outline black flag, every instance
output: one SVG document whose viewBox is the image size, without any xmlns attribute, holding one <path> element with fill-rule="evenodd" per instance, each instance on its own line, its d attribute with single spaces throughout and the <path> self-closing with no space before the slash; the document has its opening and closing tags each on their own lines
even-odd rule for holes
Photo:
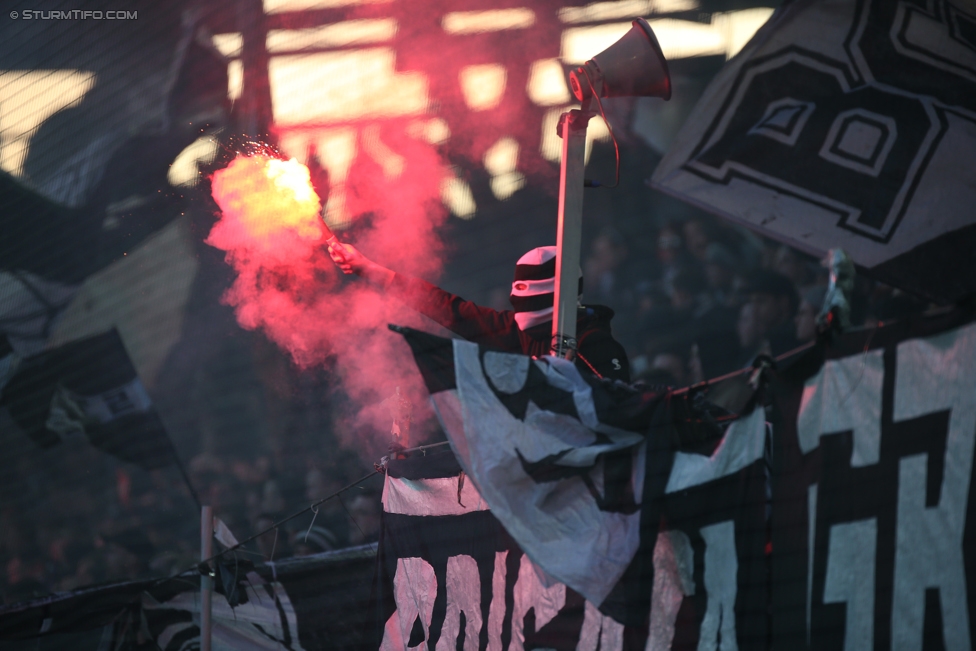
<svg viewBox="0 0 976 651">
<path fill-rule="evenodd" d="M 680 648 L 713 645 L 719 640 L 737 640 L 739 648 L 763 649 L 766 642 L 765 556 L 767 484 L 764 458 L 767 436 L 764 409 L 745 404 L 741 416 L 709 442 L 691 435 L 708 416 L 687 410 L 684 399 L 663 391 L 583 376 L 570 361 L 553 357 L 539 359 L 488 350 L 470 342 L 443 339 L 405 328 L 396 328 L 407 338 L 459 463 L 478 495 L 544 578 L 540 586 L 566 585 L 618 624 L 621 637 L 607 641 L 607 649 Z M 400 621 L 400 634 L 409 644 L 421 637 L 411 634 L 412 609 Z M 388 514 L 393 495 L 391 478 L 386 491 Z M 462 500 L 465 505 L 477 503 L 471 495 Z M 517 611 L 512 626 L 521 625 Z"/>
<path fill-rule="evenodd" d="M 976 16 L 971 2 L 946 1 L 798 0 L 784 5 L 712 82 L 653 176 L 653 187 L 818 256 L 838 246 L 879 280 L 937 300 L 951 301 L 976 292 L 976 267 L 970 263 L 976 239 L 976 188 L 971 171 L 976 163 Z"/>
<path fill-rule="evenodd" d="M 97 448 L 120 459 L 152 470 L 177 463 L 174 450 L 152 402 L 132 364 L 116 330 L 105 333 L 69 343 L 60 347 L 23 360 L 0 396 L 0 405 L 7 407 L 13 420 L 42 448 L 54 447 L 67 437 L 84 436 Z"/>
</svg>

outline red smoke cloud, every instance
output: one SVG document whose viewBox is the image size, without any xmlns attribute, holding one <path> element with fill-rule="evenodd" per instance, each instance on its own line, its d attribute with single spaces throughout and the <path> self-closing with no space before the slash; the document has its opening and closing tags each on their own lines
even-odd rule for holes
<svg viewBox="0 0 976 651">
<path fill-rule="evenodd" d="M 425 116 L 442 118 L 449 126 L 450 138 L 438 148 L 408 135 L 404 121 L 371 120 L 365 115 L 357 123 L 357 154 L 345 180 L 346 211 L 355 224 L 352 235 L 341 236 L 378 262 L 400 272 L 432 279 L 439 276 L 445 251 L 437 232 L 447 216 L 440 200 L 440 185 L 447 173 L 444 154 L 477 176 L 486 151 L 503 136 L 519 142 L 518 169 L 555 194 L 557 168 L 539 155 L 542 116 L 552 108 L 533 105 L 525 91 L 533 62 L 559 56 L 562 28 L 556 14 L 565 3 L 546 0 L 531 3 L 536 19 L 527 29 L 451 34 L 442 27 L 442 18 L 458 6 L 445 0 L 424 3 L 369 3 L 345 9 L 344 18 L 394 18 L 399 28 L 391 44 L 396 53 L 396 71 L 423 73 L 431 102 Z M 404 342 L 385 327 L 392 322 L 432 329 L 431 323 L 379 294 L 360 279 L 345 279 L 333 265 L 323 245 L 323 235 L 299 235 L 294 224 L 287 226 L 268 217 L 278 228 L 274 234 L 257 235 L 242 225 L 247 221 L 242 208 L 219 195 L 234 188 L 219 184 L 220 173 L 214 177 L 214 195 L 224 213 L 206 241 L 227 252 L 227 259 L 239 276 L 224 298 L 234 309 L 243 328 L 260 329 L 304 367 L 332 362 L 354 404 L 354 416 L 337 429 L 341 432 L 372 430 L 385 442 L 392 418 L 381 402 L 393 394 L 397 385 L 414 406 L 426 405 L 427 395 Z M 504 66 L 507 81 L 499 104 L 489 110 L 473 111 L 466 104 L 458 78 L 466 65 L 497 64 Z M 282 28 L 295 29 L 312 26 L 312 17 L 297 12 L 278 16 Z M 385 162 L 376 160 L 375 154 L 388 148 L 394 156 Z M 326 121 L 306 125 L 310 132 L 332 125 Z M 423 417 L 414 417 L 415 431 Z"/>
<path fill-rule="evenodd" d="M 301 368 L 330 362 L 341 378 L 343 389 L 353 402 L 346 421 L 338 423 L 340 433 L 373 432 L 379 445 L 367 446 L 371 455 L 386 445 L 393 417 L 383 403 L 399 386 L 402 395 L 414 405 L 414 439 L 428 417 L 427 393 L 403 338 L 387 330 L 388 322 L 428 328 L 432 325 L 394 300 L 384 297 L 360 278 L 344 278 L 331 261 L 324 243 L 328 232 L 320 220 L 320 203 L 309 182 L 308 169 L 295 161 L 278 161 L 265 157 L 238 157 L 226 168 L 214 174 L 211 191 L 222 213 L 205 242 L 227 252 L 226 259 L 238 275 L 222 300 L 233 306 L 241 327 L 260 330 L 289 353 Z M 358 157 L 349 176 L 347 204 L 352 214 L 359 215 L 356 238 L 348 240 L 371 258 L 400 272 L 432 278 L 441 270 L 443 247 L 436 231 L 447 215 L 438 198 L 446 169 L 435 150 L 390 125 L 381 133 L 385 145 L 405 162 L 398 168 L 382 168 L 367 157 Z"/>
</svg>

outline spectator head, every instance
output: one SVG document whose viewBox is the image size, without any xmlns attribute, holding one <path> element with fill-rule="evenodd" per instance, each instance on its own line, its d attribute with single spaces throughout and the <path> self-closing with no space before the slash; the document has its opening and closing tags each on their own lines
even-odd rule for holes
<svg viewBox="0 0 976 651">
<path fill-rule="evenodd" d="M 601 300 L 610 296 L 614 289 L 614 285 L 619 283 L 614 274 L 627 259 L 629 251 L 625 240 L 621 234 L 612 228 L 604 228 L 593 241 L 590 252 L 583 264 L 587 286 L 596 291 Z"/>
<path fill-rule="evenodd" d="M 294 551 L 294 556 L 307 556 L 333 550 L 337 548 L 338 543 L 335 534 L 325 527 L 319 526 L 313 526 L 307 531 L 296 531 L 293 538 L 292 547 Z"/>
<path fill-rule="evenodd" d="M 659 261 L 665 265 L 672 265 L 679 259 L 683 245 L 681 233 L 681 229 L 677 226 L 673 224 L 666 224 L 659 230 L 656 243 L 656 254 Z"/>
<path fill-rule="evenodd" d="M 626 260 L 629 250 L 625 238 L 615 229 L 607 227 L 601 230 L 599 234 L 593 241 L 590 254 L 587 261 L 597 266 L 601 270 L 613 270 Z"/>
<path fill-rule="evenodd" d="M 703 220 L 699 218 L 695 218 L 686 222 L 683 227 L 685 246 L 694 258 L 701 262 L 705 262 L 708 245 L 712 242 L 713 238 L 708 224 Z"/>
<path fill-rule="evenodd" d="M 651 352 L 650 371 L 665 371 L 673 380 L 670 384 L 674 386 L 687 386 L 690 382 L 689 356 L 691 349 L 691 343 L 687 338 L 680 337 L 670 337 L 661 341 Z"/>
<path fill-rule="evenodd" d="M 713 290 L 727 290 L 731 287 L 735 272 L 740 266 L 734 254 L 725 246 L 717 242 L 713 242 L 708 245 L 705 255 L 705 274 L 709 287 Z"/>
<path fill-rule="evenodd" d="M 323 472 L 317 468 L 312 468 L 306 472 L 305 479 L 305 499 L 311 501 L 316 501 L 327 497 L 336 491 L 340 487 L 335 480 L 329 477 Z"/>
<path fill-rule="evenodd" d="M 801 343 L 814 340 L 817 334 L 816 318 L 822 307 L 827 291 L 826 286 L 813 286 L 802 292 L 800 303 L 795 317 L 796 331 L 796 337 Z"/>
<path fill-rule="evenodd" d="M 692 309 L 695 305 L 699 295 L 706 291 L 707 287 L 706 278 L 699 268 L 695 266 L 682 268 L 675 276 L 672 284 L 671 303 L 672 307 L 677 310 L 685 310 Z"/>
<path fill-rule="evenodd" d="M 264 483 L 262 492 L 261 507 L 264 512 L 269 513 L 281 513 L 285 511 L 285 501 L 279 481 L 273 479 L 269 479 Z"/>
<path fill-rule="evenodd" d="M 800 286 L 806 285 L 812 282 L 814 274 L 811 268 L 811 264 L 799 253 L 790 247 L 784 245 L 775 250 L 772 256 L 772 262 L 771 266 L 772 270 L 785 276 L 791 280 L 795 285 Z"/>
<path fill-rule="evenodd" d="M 736 330 L 740 345 L 744 349 L 750 350 L 758 346 L 763 336 L 763 331 L 760 327 L 755 317 L 755 308 L 751 302 L 746 302 L 741 306 L 736 326 Z"/>
<path fill-rule="evenodd" d="M 776 272 L 763 270 L 753 274 L 748 283 L 747 288 L 749 300 L 753 307 L 752 316 L 760 330 L 763 337 L 773 330 L 792 320 L 797 310 L 799 299 L 795 288 L 790 279 Z"/>
<path fill-rule="evenodd" d="M 673 380 L 674 386 L 682 387 L 687 385 L 689 375 L 687 365 L 684 359 L 674 352 L 663 352 L 656 355 L 651 362 L 651 371 L 662 371 L 667 373 Z"/>
<path fill-rule="evenodd" d="M 378 495 L 372 492 L 359 492 L 349 502 L 347 508 L 354 523 L 350 530 L 349 541 L 351 545 L 359 545 L 378 540 L 381 526 L 381 504 Z"/>
<path fill-rule="evenodd" d="M 670 304 L 670 299 L 662 289 L 648 283 L 639 285 L 637 289 L 637 307 L 638 313 L 641 317 L 646 314 Z"/>
<path fill-rule="evenodd" d="M 649 368 L 640 376 L 639 380 L 649 387 L 673 387 L 678 386 L 676 381 L 672 374 L 664 368 L 659 367 L 657 368 Z"/>
</svg>

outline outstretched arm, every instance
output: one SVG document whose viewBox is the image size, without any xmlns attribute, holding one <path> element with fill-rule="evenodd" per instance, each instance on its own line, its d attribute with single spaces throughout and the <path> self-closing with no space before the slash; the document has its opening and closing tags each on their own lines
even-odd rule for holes
<svg viewBox="0 0 976 651">
<path fill-rule="evenodd" d="M 512 312 L 502 312 L 482 307 L 443 290 L 423 280 L 396 273 L 370 260 L 350 244 L 337 243 L 329 246 L 329 254 L 337 266 L 346 274 L 354 274 L 366 279 L 375 286 L 383 290 L 384 294 L 400 301 L 468 340 L 506 350 L 520 350 L 520 344 Z"/>
<path fill-rule="evenodd" d="M 329 254 L 337 266 L 347 275 L 354 274 L 364 278 L 372 284 L 384 289 L 388 288 L 393 281 L 395 275 L 393 271 L 378 264 L 369 259 L 350 244 L 337 243 L 329 246 Z"/>
</svg>

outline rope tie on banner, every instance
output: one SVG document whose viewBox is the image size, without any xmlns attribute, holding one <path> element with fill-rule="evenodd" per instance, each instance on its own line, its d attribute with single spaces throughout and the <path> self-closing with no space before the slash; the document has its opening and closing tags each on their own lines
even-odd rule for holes
<svg viewBox="0 0 976 651">
<path fill-rule="evenodd" d="M 374 463 L 374 467 L 377 473 L 386 473 L 390 461 L 396 458 L 407 458 L 411 452 L 419 452 L 426 456 L 427 450 L 447 445 L 449 445 L 449 441 L 443 441 L 438 443 L 424 445 L 411 448 L 403 448 L 396 444 L 390 446 L 390 454 L 382 456 L 379 462 Z"/>
<path fill-rule="evenodd" d="M 425 456 L 427 450 L 434 448 L 440 447 L 445 445 L 449 445 L 450 441 L 444 441 L 436 443 L 419 446 L 412 448 L 408 448 L 401 451 L 401 453 L 405 454 L 413 452 L 422 452 Z"/>
<path fill-rule="evenodd" d="M 304 541 L 307 542 L 308 537 L 314 525 L 315 520 L 319 511 L 313 507 L 316 505 L 311 505 L 309 508 L 311 509 L 314 515 L 308 529 L 305 534 Z"/>
<path fill-rule="evenodd" d="M 750 367 L 730 372 L 721 376 L 672 391 L 672 395 L 676 396 L 691 392 L 697 392 L 716 384 L 749 373 L 751 378 L 752 375 L 757 369 L 751 365 Z M 767 358 L 777 363 L 806 351 L 814 347 L 819 342 L 811 341 L 775 357 Z M 762 368 L 767 368 L 764 364 Z"/>
</svg>

